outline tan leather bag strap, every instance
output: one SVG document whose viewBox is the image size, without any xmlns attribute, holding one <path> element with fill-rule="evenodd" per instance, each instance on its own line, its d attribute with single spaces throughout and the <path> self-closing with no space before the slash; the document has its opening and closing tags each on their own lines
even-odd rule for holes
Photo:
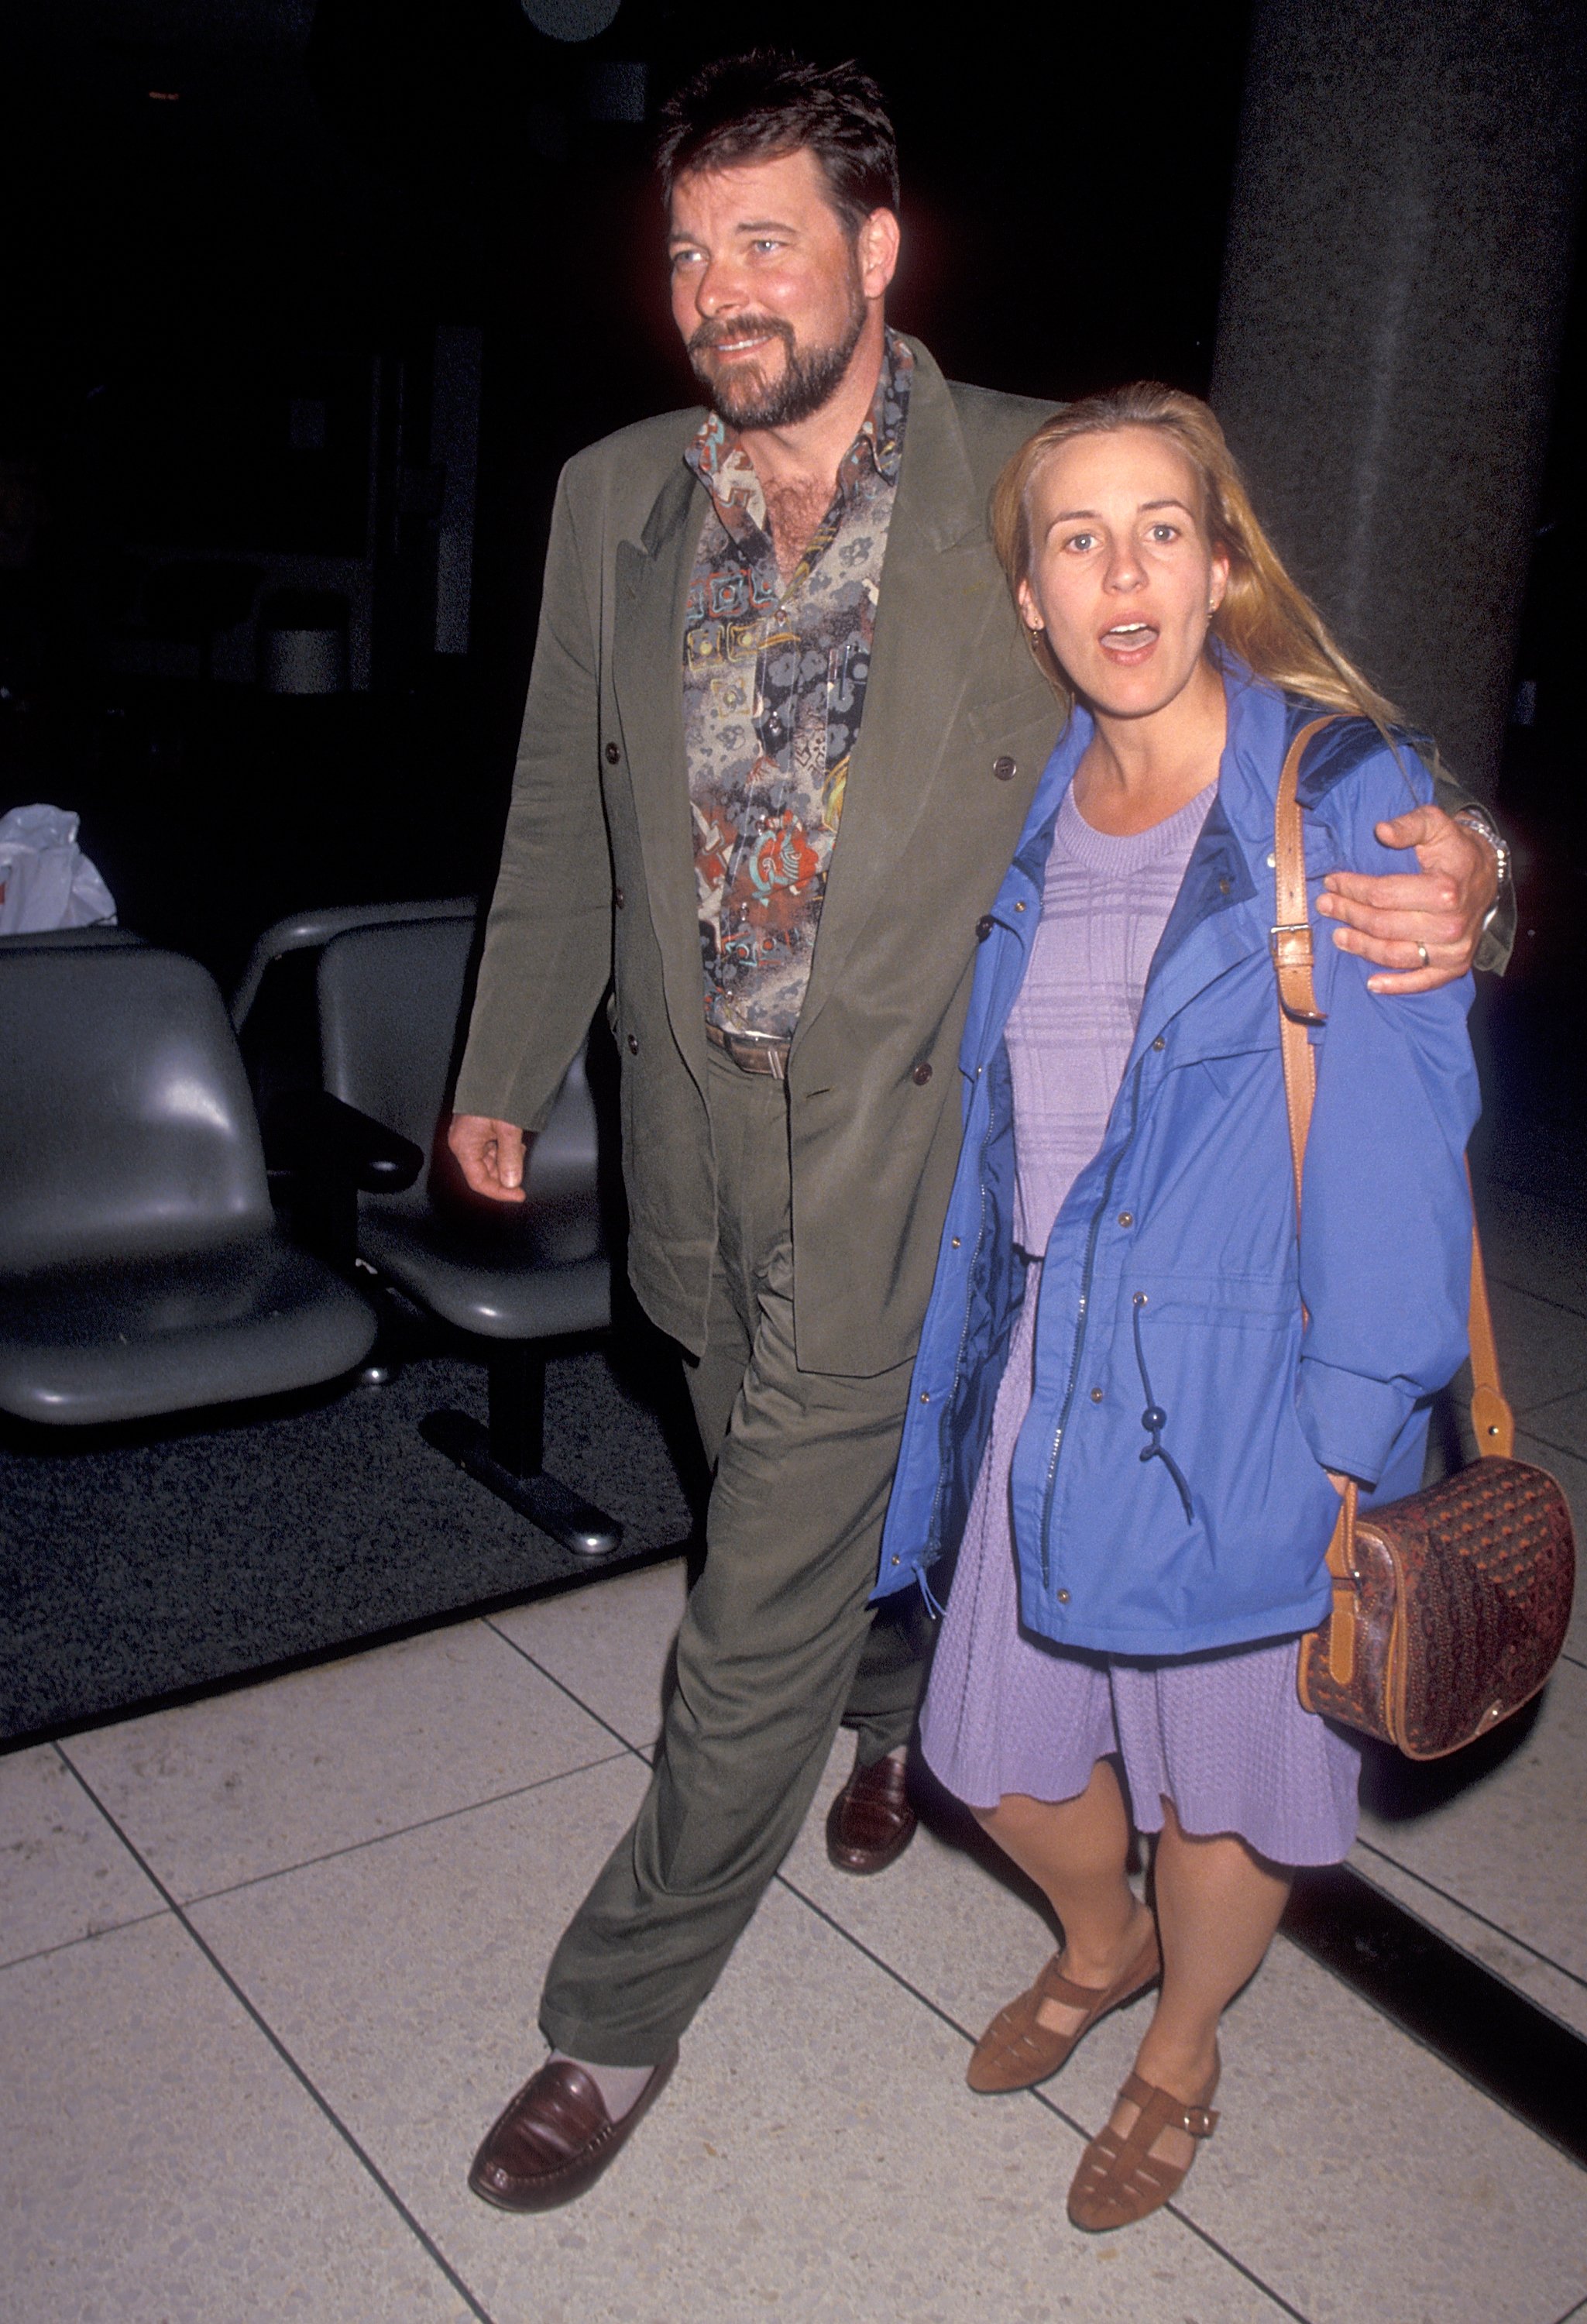
<svg viewBox="0 0 1587 2324">
<path fill-rule="evenodd" d="M 1298 1234 L 1305 1153 L 1315 1090 L 1315 1058 L 1304 1028 L 1326 1021 L 1315 996 L 1313 941 L 1306 895 L 1302 813 L 1296 794 L 1300 765 L 1308 742 L 1334 721 L 1324 716 L 1310 722 L 1297 733 L 1283 763 L 1275 809 L 1275 922 L 1269 936 L 1278 979 L 1281 1045 Z"/>
<path fill-rule="evenodd" d="M 1270 936 L 1280 1006 L 1280 1040 L 1298 1233 L 1306 1149 L 1315 1092 L 1315 1064 L 1306 1027 L 1326 1022 L 1315 992 L 1313 942 L 1306 901 L 1302 810 L 1296 795 L 1301 764 L 1307 745 L 1334 720 L 1330 716 L 1311 721 L 1297 733 L 1286 756 L 1275 807 L 1276 918 Z M 1469 1323 L 1473 1390 L 1469 1409 L 1481 1455 L 1510 1457 L 1514 1441 L 1514 1416 L 1502 1391 L 1480 1239 L 1473 1218 Z M 1326 1558 L 1334 1592 L 1329 1638 L 1330 1676 L 1346 1685 L 1353 1673 L 1357 1600 L 1354 1551 L 1358 1489 L 1349 1482 Z"/>
<path fill-rule="evenodd" d="M 1473 1390 L 1469 1407 L 1480 1454 L 1508 1458 L 1513 1455 L 1515 1424 L 1512 1411 L 1503 1393 L 1480 1238 L 1473 1217 L 1469 1328 Z"/>
</svg>

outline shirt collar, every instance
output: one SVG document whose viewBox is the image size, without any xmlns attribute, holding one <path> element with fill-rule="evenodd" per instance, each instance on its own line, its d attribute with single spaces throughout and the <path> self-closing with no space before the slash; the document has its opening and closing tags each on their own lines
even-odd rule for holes
<svg viewBox="0 0 1587 2324">
<path fill-rule="evenodd" d="M 879 475 L 888 484 L 896 484 L 900 467 L 915 356 L 906 343 L 890 328 L 885 333 L 884 355 L 872 407 L 851 449 L 850 459 L 864 446 Z"/>
</svg>

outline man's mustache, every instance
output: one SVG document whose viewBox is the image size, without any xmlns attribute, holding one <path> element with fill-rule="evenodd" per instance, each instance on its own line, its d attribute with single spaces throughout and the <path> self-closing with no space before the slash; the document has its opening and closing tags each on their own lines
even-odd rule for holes
<svg viewBox="0 0 1587 2324">
<path fill-rule="evenodd" d="M 789 354 L 793 352 L 795 337 L 792 327 L 785 319 L 766 316 L 739 316 L 729 321 L 708 319 L 699 326 L 687 342 L 687 352 L 694 356 L 711 351 L 725 342 L 750 337 L 775 337 L 782 340 Z"/>
</svg>

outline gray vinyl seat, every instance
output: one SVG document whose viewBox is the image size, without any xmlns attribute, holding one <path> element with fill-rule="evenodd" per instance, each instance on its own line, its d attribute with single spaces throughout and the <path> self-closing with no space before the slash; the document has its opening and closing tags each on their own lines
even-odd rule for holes
<svg viewBox="0 0 1587 2324">
<path fill-rule="evenodd" d="M 198 963 L 151 946 L 115 944 L 16 947 L 0 960 L 0 1410 L 29 1422 L 77 1426 L 151 1416 L 327 1383 L 359 1364 L 374 1340 L 371 1308 L 324 1263 L 291 1243 L 274 1222 L 252 1094 L 219 991 Z"/>
<path fill-rule="evenodd" d="M 440 899 L 311 908 L 291 914 L 269 927 L 255 943 L 231 1003 L 232 1019 L 240 1035 L 270 971 L 291 954 L 319 953 L 333 937 L 350 929 L 420 920 L 459 918 L 473 923 L 477 914 L 477 898 L 466 896 Z"/>
<path fill-rule="evenodd" d="M 405 1192 L 360 1194 L 359 1249 L 364 1258 L 420 1304 L 459 1330 L 496 1341 L 534 1340 L 602 1330 L 610 1323 L 610 1274 L 596 1191 L 596 1121 L 582 1056 L 570 1069 L 550 1121 L 533 1144 L 523 1204 L 497 1206 L 466 1194 L 441 1142 L 473 935 L 471 918 L 357 928 L 334 937 L 321 954 L 318 984 L 323 1084 L 332 1094 L 418 1146 L 429 1159 L 429 1168 Z"/>
<path fill-rule="evenodd" d="M 570 1067 L 547 1128 L 534 1139 L 522 1204 L 498 1204 L 467 1193 L 443 1140 L 475 927 L 472 907 L 438 905 L 431 921 L 410 916 L 345 929 L 324 945 L 317 974 L 322 1086 L 334 1100 L 422 1152 L 429 1164 L 404 1189 L 359 1191 L 356 1234 L 360 1257 L 411 1299 L 476 1342 L 487 1367 L 489 1430 L 457 1411 L 430 1414 L 422 1425 L 426 1438 L 531 1520 L 582 1555 L 607 1554 L 621 1545 L 622 1526 L 545 1472 L 542 1464 L 546 1342 L 605 1330 L 611 1320 L 611 1273 L 597 1188 L 597 1120 L 582 1056 Z"/>
<path fill-rule="evenodd" d="M 22 950 L 80 950 L 107 948 L 143 947 L 145 940 L 132 930 L 112 923 L 92 923 L 80 927 L 11 933 L 0 936 L 0 955 Z"/>
</svg>

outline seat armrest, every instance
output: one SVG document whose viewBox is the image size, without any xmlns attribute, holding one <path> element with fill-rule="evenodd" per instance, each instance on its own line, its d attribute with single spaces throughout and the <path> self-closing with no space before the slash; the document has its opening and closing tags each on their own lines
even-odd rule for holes
<svg viewBox="0 0 1587 2324">
<path fill-rule="evenodd" d="M 476 918 L 478 898 L 466 897 L 423 901 L 313 908 L 286 917 L 264 931 L 255 945 L 231 1004 L 232 1024 L 239 1033 L 256 1000 L 267 972 L 274 963 L 292 952 L 323 949 L 337 935 L 356 928 L 414 921 Z"/>
<path fill-rule="evenodd" d="M 414 1185 L 426 1158 L 418 1146 L 349 1104 L 323 1091 L 303 1091 L 282 1094 L 268 1110 L 264 1129 L 266 1159 L 270 1167 L 372 1193 L 400 1193 Z"/>
</svg>

